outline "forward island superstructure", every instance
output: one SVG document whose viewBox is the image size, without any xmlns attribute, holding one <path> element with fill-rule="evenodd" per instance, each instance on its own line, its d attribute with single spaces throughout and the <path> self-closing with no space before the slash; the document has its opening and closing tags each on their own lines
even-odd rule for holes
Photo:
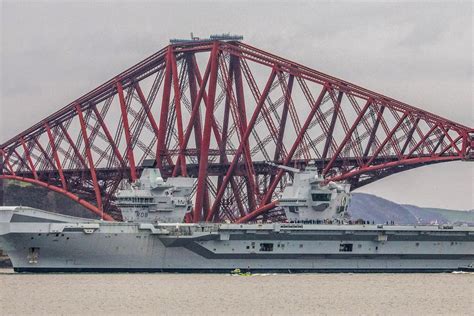
<svg viewBox="0 0 474 316">
<path fill-rule="evenodd" d="M 326 183 L 315 168 L 308 167 L 304 170 L 293 170 L 293 182 L 285 188 L 278 201 L 288 220 L 280 223 L 252 223 L 244 224 L 210 223 L 186 224 L 183 220 L 187 212 L 192 212 L 192 191 L 194 179 L 182 177 L 163 179 L 158 169 L 150 168 L 144 170 L 140 179 L 117 193 L 117 206 L 121 209 L 124 222 L 109 222 L 73 217 L 25 207 L 0 207 L 0 247 L 7 252 L 17 272 L 195 272 L 229 272 L 235 269 L 248 271 L 303 272 L 426 272 L 453 271 L 467 267 L 474 262 L 474 227 L 444 225 L 426 226 L 367 224 L 349 224 L 346 211 L 350 200 L 349 185 L 341 183 Z"/>
</svg>

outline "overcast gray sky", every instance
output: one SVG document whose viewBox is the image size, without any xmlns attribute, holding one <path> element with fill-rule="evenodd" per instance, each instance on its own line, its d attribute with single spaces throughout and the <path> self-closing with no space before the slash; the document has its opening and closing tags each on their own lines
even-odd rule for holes
<svg viewBox="0 0 474 316">
<path fill-rule="evenodd" d="M 199 36 L 227 32 L 243 34 L 246 42 L 252 45 L 438 114 L 469 126 L 474 126 L 473 79 L 473 5 L 471 1 L 422 2 L 387 3 L 350 1 L 344 2 L 248 2 L 234 1 L 206 2 L 88 1 L 2 1 L 1 65 L 0 143 L 13 136 L 105 81 L 168 44 L 169 38 L 188 37 L 191 31 Z M 420 168 L 386 178 L 361 189 L 399 202 L 427 206 L 463 209 L 474 208 L 474 163 L 456 162 Z"/>
</svg>

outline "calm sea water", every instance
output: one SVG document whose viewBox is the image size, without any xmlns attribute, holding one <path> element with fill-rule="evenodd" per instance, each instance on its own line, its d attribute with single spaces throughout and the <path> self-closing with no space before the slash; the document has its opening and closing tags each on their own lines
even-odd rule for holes
<svg viewBox="0 0 474 316">
<path fill-rule="evenodd" d="M 212 315 L 270 315 L 334 314 L 423 315 L 474 315 L 474 274 L 466 273 L 436 274 L 266 274 L 247 276 L 204 274 L 14 274 L 11 270 L 0 270 L 0 315 L 33 315 L 59 314 L 66 315 L 77 314 L 116 315 L 133 314 L 140 315 L 175 314 Z"/>
</svg>

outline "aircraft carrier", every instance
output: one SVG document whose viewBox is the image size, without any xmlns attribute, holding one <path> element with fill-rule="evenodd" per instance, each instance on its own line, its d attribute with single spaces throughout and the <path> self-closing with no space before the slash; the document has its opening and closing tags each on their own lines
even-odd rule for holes
<svg viewBox="0 0 474 316">
<path fill-rule="evenodd" d="M 340 183 L 326 183 L 315 168 L 308 167 L 304 170 L 290 170 L 295 174 L 292 183 L 286 187 L 279 198 L 279 205 L 286 214 L 287 222 L 234 224 L 226 223 L 205 223 L 191 224 L 183 223 L 183 218 L 193 207 L 191 197 L 194 179 L 182 177 L 163 179 L 158 169 L 149 168 L 144 170 L 140 179 L 117 193 L 116 202 L 122 213 L 124 222 L 111 222 L 73 217 L 21 206 L 0 208 L 0 246 L 10 257 L 16 272 L 229 272 L 235 269 L 254 272 L 443 272 L 467 269 L 474 263 L 474 227 L 445 225 L 414 226 L 359 223 L 350 225 L 346 212 L 350 200 L 349 185 Z"/>
</svg>

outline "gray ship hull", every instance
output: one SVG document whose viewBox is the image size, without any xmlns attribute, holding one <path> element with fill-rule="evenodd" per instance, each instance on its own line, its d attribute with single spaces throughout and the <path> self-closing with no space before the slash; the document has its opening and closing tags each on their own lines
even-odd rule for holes
<svg viewBox="0 0 474 316">
<path fill-rule="evenodd" d="M 178 224 L 116 223 L 85 220 L 26 208 L 4 208 L 0 212 L 0 246 L 11 258 L 15 271 L 22 272 L 228 272 L 237 268 L 246 271 L 287 272 L 435 272 L 454 271 L 474 263 L 474 227 L 432 226 L 333 225 L 273 224 L 210 224 L 196 225 Z"/>
</svg>

